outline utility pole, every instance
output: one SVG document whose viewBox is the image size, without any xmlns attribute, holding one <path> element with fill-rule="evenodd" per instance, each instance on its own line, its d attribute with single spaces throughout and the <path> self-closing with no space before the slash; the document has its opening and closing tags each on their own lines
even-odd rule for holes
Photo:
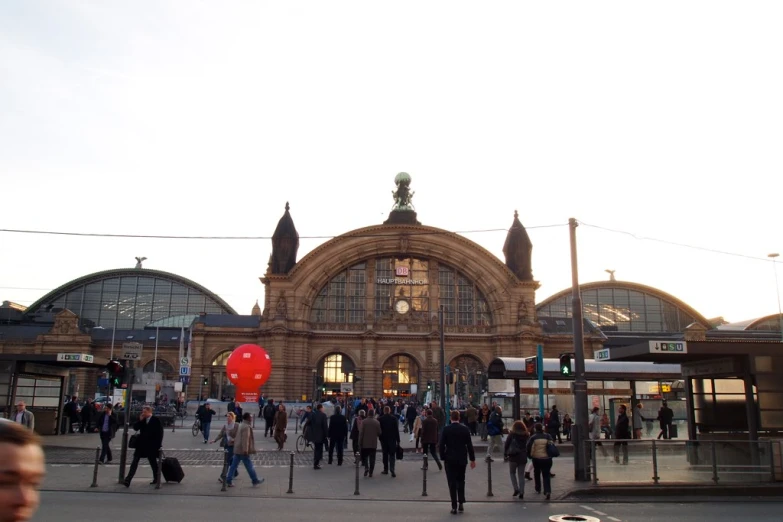
<svg viewBox="0 0 783 522">
<path fill-rule="evenodd" d="M 439 401 L 441 409 L 445 412 L 447 411 L 446 402 L 446 384 L 445 361 L 445 338 L 444 334 L 445 324 L 445 314 L 444 305 L 439 305 L 439 314 L 440 346 L 440 394 Z"/>
<path fill-rule="evenodd" d="M 574 479 L 580 481 L 587 481 L 589 477 L 587 466 L 586 449 L 586 442 L 588 438 L 588 409 L 587 382 L 585 372 L 584 342 L 583 335 L 583 310 L 579 285 L 576 240 L 576 229 L 578 224 L 575 218 L 569 218 L 569 224 L 572 278 L 572 310 L 575 380 L 573 384 L 575 423 L 572 429 L 577 428 L 572 434 L 574 453 Z"/>
</svg>

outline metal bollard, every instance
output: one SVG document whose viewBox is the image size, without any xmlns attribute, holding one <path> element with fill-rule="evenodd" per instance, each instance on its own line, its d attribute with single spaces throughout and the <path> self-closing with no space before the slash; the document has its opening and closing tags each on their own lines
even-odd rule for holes
<svg viewBox="0 0 783 522">
<path fill-rule="evenodd" d="M 251 418 L 252 428 L 255 429 L 255 422 L 256 416 L 252 414 L 251 413 Z"/>
<path fill-rule="evenodd" d="M 423 487 L 422 496 L 428 496 L 427 491 L 427 480 L 428 460 L 428 456 L 424 453 L 423 460 L 423 468 L 422 466 L 423 474 Z"/>
<path fill-rule="evenodd" d="M 96 447 L 94 466 L 93 481 L 90 487 L 94 488 L 98 486 L 97 482 L 98 474 L 99 461 L 101 449 L 100 447 Z"/>
<path fill-rule="evenodd" d="M 289 487 L 287 493 L 288 494 L 292 494 L 294 493 L 292 488 L 293 486 L 294 464 L 294 458 L 295 452 L 291 450 L 290 455 L 290 462 L 289 483 Z"/>
<path fill-rule="evenodd" d="M 158 490 L 161 488 L 161 479 L 163 472 L 162 468 L 163 456 L 163 449 L 160 447 L 158 455 L 158 471 L 157 473 L 155 489 Z"/>
<path fill-rule="evenodd" d="M 657 451 L 656 440 L 652 440 L 652 459 L 654 476 L 652 477 L 655 484 L 658 486 L 660 478 L 658 474 L 658 466 Z"/>
<path fill-rule="evenodd" d="M 359 487 L 360 465 L 361 461 L 359 453 L 355 453 L 355 490 L 354 495 L 360 495 Z"/>
<path fill-rule="evenodd" d="M 716 446 L 714 441 L 712 441 L 711 447 L 713 475 L 712 479 L 715 484 L 718 484 L 719 479 L 718 475 L 717 456 Z"/>
<path fill-rule="evenodd" d="M 492 479 L 491 466 L 492 460 L 491 456 L 487 456 L 485 460 L 487 462 L 488 478 L 488 489 L 487 496 L 490 497 L 494 496 L 492 490 Z"/>
</svg>

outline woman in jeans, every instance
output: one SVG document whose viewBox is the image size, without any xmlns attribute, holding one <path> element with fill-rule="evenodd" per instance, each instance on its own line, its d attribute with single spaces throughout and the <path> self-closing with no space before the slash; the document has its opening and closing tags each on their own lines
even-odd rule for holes
<svg viewBox="0 0 783 522">
<path fill-rule="evenodd" d="M 524 469 L 527 462 L 526 448 L 529 436 L 527 429 L 522 421 L 518 420 L 513 423 L 511 430 L 505 442 L 504 449 L 504 457 L 509 463 L 509 469 L 512 487 L 514 491 L 513 496 L 522 500 L 524 496 L 525 479 L 523 477 Z"/>
<path fill-rule="evenodd" d="M 534 470 L 535 489 L 537 493 L 541 494 L 542 478 L 543 474 L 543 490 L 547 500 L 550 500 L 551 490 L 551 477 L 552 459 L 547 452 L 547 445 L 554 442 L 548 434 L 544 433 L 543 426 L 541 423 L 535 423 L 535 433 L 529 440 L 527 444 L 527 454 L 532 459 Z"/>
<path fill-rule="evenodd" d="M 238 425 L 235 421 L 236 417 L 232 411 L 227 414 L 227 422 L 221 429 L 217 436 L 211 443 L 215 443 L 222 439 L 224 441 L 225 457 L 227 463 L 226 470 L 233 460 L 234 441 L 237 433 Z M 218 481 L 222 483 L 225 479 L 225 475 L 223 471 Z"/>
</svg>

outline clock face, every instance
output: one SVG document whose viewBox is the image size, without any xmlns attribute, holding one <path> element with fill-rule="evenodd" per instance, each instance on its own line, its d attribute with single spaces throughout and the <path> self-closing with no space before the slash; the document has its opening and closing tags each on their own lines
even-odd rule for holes
<svg viewBox="0 0 783 522">
<path fill-rule="evenodd" d="M 409 311 L 410 307 L 408 301 L 404 300 L 398 300 L 395 304 L 395 309 L 398 313 L 403 314 L 407 313 Z"/>
</svg>

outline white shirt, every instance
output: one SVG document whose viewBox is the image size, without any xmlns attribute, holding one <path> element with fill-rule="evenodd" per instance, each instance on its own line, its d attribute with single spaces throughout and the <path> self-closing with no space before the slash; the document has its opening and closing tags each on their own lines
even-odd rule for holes
<svg viewBox="0 0 783 522">
<path fill-rule="evenodd" d="M 22 423 L 23 421 L 24 410 L 20 412 L 17 412 L 15 420 L 18 423 Z"/>
</svg>

